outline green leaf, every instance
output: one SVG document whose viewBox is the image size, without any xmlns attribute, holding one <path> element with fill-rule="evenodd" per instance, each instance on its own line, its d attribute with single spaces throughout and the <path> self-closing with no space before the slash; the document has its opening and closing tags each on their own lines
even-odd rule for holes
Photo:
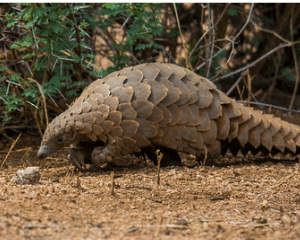
<svg viewBox="0 0 300 240">
<path fill-rule="evenodd" d="M 6 21 L 8 22 L 12 20 L 15 14 L 16 13 L 9 13 L 11 14 L 6 14 L 5 18 L 5 22 Z"/>
<path fill-rule="evenodd" d="M 35 67 L 34 65 L 34 70 L 38 71 L 42 70 L 46 68 L 48 63 L 48 58 L 44 57 L 43 58 L 36 62 Z"/>
<path fill-rule="evenodd" d="M 6 26 L 9 28 L 10 28 L 17 24 L 18 22 L 18 20 L 13 20 Z"/>
<path fill-rule="evenodd" d="M 233 8 L 229 8 L 227 11 L 228 15 L 233 17 L 238 15 L 238 13 L 236 9 L 232 7 Z"/>
<path fill-rule="evenodd" d="M 63 34 L 65 29 L 64 28 L 62 25 L 56 22 L 52 22 L 47 26 L 57 34 Z"/>
<path fill-rule="evenodd" d="M 39 19 L 40 17 L 44 17 L 47 13 L 47 9 L 45 8 L 36 8 L 34 12 L 33 11 L 33 15 L 35 19 Z"/>
<path fill-rule="evenodd" d="M 43 29 L 43 31 L 40 31 L 40 34 L 44 37 L 46 37 L 51 36 L 52 30 L 47 28 L 48 29 Z"/>
<path fill-rule="evenodd" d="M 22 59 L 28 59 L 33 57 L 37 54 L 34 52 L 33 53 L 29 53 L 24 55 L 23 57 L 22 55 Z"/>
<path fill-rule="evenodd" d="M 102 8 L 103 7 L 107 9 L 111 11 L 109 11 L 111 15 L 109 16 L 114 16 L 119 14 L 123 14 L 125 11 L 124 4 L 116 3 L 106 3 L 102 4 Z"/>
<path fill-rule="evenodd" d="M 33 43 L 33 39 L 32 39 L 28 37 L 23 37 L 22 39 L 15 43 L 11 45 L 10 49 L 11 47 L 11 49 L 23 47 L 30 47 Z"/>
<path fill-rule="evenodd" d="M 22 99 L 17 96 L 16 96 L 12 94 L 7 96 L 6 95 L 5 102 L 6 107 L 5 105 L 6 110 L 10 112 L 17 109 L 20 106 L 24 105 L 25 103 Z"/>
<path fill-rule="evenodd" d="M 0 68 L 0 73 L 2 71 L 6 71 L 8 68 L 9 67 L 5 66 Z"/>
<path fill-rule="evenodd" d="M 48 18 L 51 20 L 55 21 L 59 20 L 59 15 L 57 11 L 50 11 L 48 15 Z"/>
<path fill-rule="evenodd" d="M 20 79 L 21 73 L 17 73 L 9 77 L 9 80 L 13 82 L 19 83 L 20 81 Z"/>
<path fill-rule="evenodd" d="M 9 122 L 10 119 L 11 121 L 12 117 L 8 116 L 5 114 L 6 115 L 1 115 L 2 122 L 4 123 Z"/>
<path fill-rule="evenodd" d="M 22 96 L 26 97 L 26 98 L 30 97 L 30 98 L 34 99 L 38 97 L 38 93 L 37 89 L 30 89 L 26 90 L 23 94 L 22 92 Z"/>
<path fill-rule="evenodd" d="M 153 46 L 153 42 L 148 43 L 150 44 L 140 44 L 136 46 L 135 50 L 139 51 L 137 50 L 143 50 L 147 48 L 151 48 Z"/>
<path fill-rule="evenodd" d="M 10 49 L 17 49 L 21 47 L 19 44 L 17 44 L 13 43 L 10 47 Z"/>
<path fill-rule="evenodd" d="M 24 25 L 24 28 L 29 29 L 27 28 L 32 28 L 34 26 L 34 22 L 32 22 L 34 21 L 30 22 Z"/>
<path fill-rule="evenodd" d="M 71 91 L 67 91 L 66 94 L 67 97 L 74 96 L 78 96 L 78 93 L 74 90 L 69 90 Z"/>
</svg>

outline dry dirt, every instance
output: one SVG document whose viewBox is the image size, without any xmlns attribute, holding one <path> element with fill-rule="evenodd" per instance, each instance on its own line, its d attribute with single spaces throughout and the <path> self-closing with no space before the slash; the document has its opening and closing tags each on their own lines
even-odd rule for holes
<svg viewBox="0 0 300 240">
<path fill-rule="evenodd" d="M 39 166 L 40 162 L 35 158 L 38 142 L 31 138 L 21 137 L 0 172 L 0 239 L 300 239 L 300 189 L 299 163 L 278 163 L 266 162 L 262 164 L 244 164 L 214 167 L 200 166 L 194 168 L 178 167 L 170 167 L 162 168 L 160 174 L 160 185 L 157 184 L 157 168 L 153 166 L 138 166 L 134 168 L 116 168 L 99 172 L 85 172 L 75 171 L 64 158 L 65 153 L 60 153 L 56 158 L 48 159 L 41 168 L 42 177 L 38 183 L 30 185 L 16 185 L 9 182 L 19 169 L 23 169 L 29 166 Z M 1 163 L 8 151 L 10 144 L 2 144 L 0 155 Z M 111 172 L 115 173 L 113 193 Z"/>
<path fill-rule="evenodd" d="M 117 168 L 95 172 L 85 172 L 75 171 L 65 158 L 67 152 L 60 152 L 54 158 L 41 162 L 37 160 L 36 155 L 40 140 L 23 134 L 10 154 L 0 172 L 0 239 L 273 239 L 300 239 L 300 189 L 299 162 L 258 162 L 233 164 L 226 166 L 199 166 L 194 168 L 180 167 L 163 167 L 160 172 L 160 185 L 156 184 L 158 176 L 156 167 L 142 164 L 133 168 Z M 41 178 L 37 184 L 17 185 L 10 182 L 17 171 L 30 166 L 40 166 Z M 8 152 L 12 142 L 3 137 L 0 142 L 0 166 Z M 300 119 L 296 114 L 288 115 L 276 112 L 275 114 L 293 123 L 299 123 Z M 115 173 L 113 184 L 111 174 Z"/>
</svg>

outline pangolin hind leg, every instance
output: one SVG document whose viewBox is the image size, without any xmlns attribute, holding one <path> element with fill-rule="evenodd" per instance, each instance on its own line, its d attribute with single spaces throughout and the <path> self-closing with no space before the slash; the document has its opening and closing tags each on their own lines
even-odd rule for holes
<svg viewBox="0 0 300 240">
<path fill-rule="evenodd" d="M 219 158 L 222 150 L 222 146 L 220 140 L 217 140 L 213 143 L 215 144 L 208 144 L 204 146 L 203 150 L 199 150 L 196 154 L 197 160 L 201 165 L 212 166 L 215 162 L 215 160 Z"/>
<path fill-rule="evenodd" d="M 92 151 L 91 154 L 91 160 L 93 167 L 97 169 L 102 168 L 105 166 L 108 166 L 112 164 L 113 160 L 113 158 L 118 158 L 118 154 L 119 155 L 121 156 L 120 152 L 121 148 L 117 146 L 117 142 L 115 138 L 112 138 L 109 134 L 108 136 L 108 141 L 106 145 L 104 146 L 95 147 Z"/>
<path fill-rule="evenodd" d="M 110 166 L 131 166 L 136 164 L 140 162 L 140 158 L 137 156 L 125 146 L 121 138 L 108 135 L 108 141 L 106 145 L 104 146 L 94 147 L 94 148 L 91 153 L 91 160 L 93 168 L 97 169 L 106 168 Z"/>
</svg>

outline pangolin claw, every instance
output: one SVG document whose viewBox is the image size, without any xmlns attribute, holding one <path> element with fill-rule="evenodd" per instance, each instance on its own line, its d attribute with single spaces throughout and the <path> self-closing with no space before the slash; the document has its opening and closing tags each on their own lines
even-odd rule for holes
<svg viewBox="0 0 300 240">
<path fill-rule="evenodd" d="M 67 157 L 70 163 L 74 165 L 77 168 L 81 170 L 84 170 L 86 166 L 84 160 L 84 155 L 81 151 L 77 151 L 73 149 L 71 149 L 69 155 L 68 153 Z"/>
</svg>

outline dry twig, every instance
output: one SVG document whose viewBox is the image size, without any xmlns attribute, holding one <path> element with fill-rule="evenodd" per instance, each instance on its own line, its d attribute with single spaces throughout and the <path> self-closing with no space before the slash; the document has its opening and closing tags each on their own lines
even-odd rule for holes
<svg viewBox="0 0 300 240">
<path fill-rule="evenodd" d="M 111 173 L 111 194 L 114 195 L 115 195 L 115 194 L 114 190 L 115 186 L 114 178 L 115 174 L 113 170 Z"/>
<path fill-rule="evenodd" d="M 236 39 L 237 39 L 244 30 L 250 21 L 252 12 L 254 7 L 254 3 L 252 3 L 250 7 L 249 13 L 248 14 L 247 19 L 244 25 L 243 26 L 233 39 L 234 40 L 225 39 L 231 42 L 228 43 L 221 49 L 210 58 L 212 59 L 214 58 L 224 50 L 225 50 L 230 43 L 232 46 L 231 52 L 229 57 L 227 61 L 225 62 L 227 63 L 229 62 L 233 54 L 234 47 Z M 198 70 L 206 63 L 204 63 L 194 69 Z M 220 79 L 216 77 L 215 77 L 212 79 Z M 196 45 L 197 45 L 199 41 L 198 41 Z"/>
<path fill-rule="evenodd" d="M 235 101 L 239 103 L 248 104 L 249 102 L 249 104 L 261 106 L 271 108 L 280 110 L 288 112 L 291 112 L 300 113 L 300 110 L 296 110 L 287 108 L 274 105 L 260 102 L 240 100 Z"/>
<path fill-rule="evenodd" d="M 262 31 L 272 34 L 284 42 L 286 44 L 282 44 L 271 50 L 250 64 L 246 66 L 228 74 L 223 76 L 211 78 L 213 82 L 217 82 L 225 78 L 229 77 L 252 67 L 276 51 L 282 48 L 289 47 L 299 43 L 300 41 L 300 40 L 294 42 L 293 39 L 290 41 L 282 37 L 274 31 L 269 30 L 261 27 L 256 24 L 255 22 L 250 19 L 250 15 L 252 11 L 253 5 L 251 5 L 251 6 L 248 17 L 246 22 L 248 24 L 249 21 L 257 28 Z M 246 24 L 244 26 L 239 32 L 234 39 L 234 40 L 239 36 L 242 31 L 240 31 L 245 29 Z M 295 63 L 297 66 L 298 67 L 297 63 L 295 61 Z M 224 48 L 219 51 L 219 52 L 224 49 Z M 215 53 L 214 57 L 216 55 Z"/>
<path fill-rule="evenodd" d="M 205 36 L 211 31 L 212 31 L 212 28 L 207 28 L 207 29 L 197 42 L 192 50 L 189 55 L 187 60 L 189 61 L 192 56 L 196 50 L 197 50 L 199 45 Z M 217 26 L 224 14 L 230 4 L 228 3 L 223 10 L 219 18 L 214 26 L 215 27 Z M 197 69 L 199 69 L 198 67 Z"/>
<path fill-rule="evenodd" d="M 160 185 L 160 170 L 161 160 L 163 156 L 163 154 L 159 151 L 161 150 L 157 150 L 156 152 L 157 158 L 157 164 L 158 162 L 157 171 L 157 185 Z"/>
<path fill-rule="evenodd" d="M 296 54 L 294 45 L 291 45 L 294 61 L 296 74 L 296 80 L 294 89 L 291 100 L 289 107 L 290 110 L 293 106 L 295 99 L 299 84 L 299 70 L 297 62 L 297 56 Z M 293 43 L 293 23 L 291 18 L 290 23 L 291 40 Z"/>
<path fill-rule="evenodd" d="M 14 140 L 8 152 L 1 165 L 0 170 L 2 169 L 5 163 L 13 148 L 19 139 L 21 135 L 22 134 L 19 134 L 16 140 Z"/>
<path fill-rule="evenodd" d="M 244 71 L 240 76 L 238 79 L 231 87 L 226 93 L 227 96 L 229 96 L 229 95 L 240 82 L 246 73 L 248 71 Z"/>
<path fill-rule="evenodd" d="M 210 51 L 207 52 L 210 54 L 210 58 L 209 56 L 206 72 L 206 78 L 209 78 L 210 68 L 211 68 L 213 52 L 215 45 L 215 29 L 213 17 L 213 10 L 210 10 L 210 6 L 208 3 L 208 8 L 209 14 L 208 14 L 210 25 L 211 23 L 211 28 L 212 30 L 209 35 L 210 40 L 211 44 Z"/>
<path fill-rule="evenodd" d="M 248 65 L 237 70 L 228 74 L 218 77 L 212 78 L 212 82 L 214 82 L 214 83 L 226 78 L 227 78 L 236 74 L 243 71 L 247 70 L 249 68 L 254 66 L 259 62 L 270 55 L 274 52 L 282 48 L 288 47 L 291 46 L 292 43 L 288 43 L 290 44 L 282 44 L 271 50 L 253 62 Z"/>
<path fill-rule="evenodd" d="M 180 34 L 182 41 L 182 45 L 184 50 L 186 54 L 185 60 L 186 62 L 186 67 L 190 68 L 191 70 L 192 68 L 192 67 L 188 60 L 187 56 L 188 52 L 188 49 L 187 51 L 186 46 L 184 38 L 182 33 L 180 24 L 178 15 L 176 5 L 177 4 L 173 3 L 176 19 Z"/>
<path fill-rule="evenodd" d="M 44 109 L 46 121 L 47 126 L 49 122 L 48 117 L 47 110 L 46 99 L 44 95 L 43 90 L 40 84 L 35 80 L 31 78 L 28 78 L 28 80 L 34 81 L 37 85 L 41 94 L 41 95 L 43 99 Z"/>
</svg>

